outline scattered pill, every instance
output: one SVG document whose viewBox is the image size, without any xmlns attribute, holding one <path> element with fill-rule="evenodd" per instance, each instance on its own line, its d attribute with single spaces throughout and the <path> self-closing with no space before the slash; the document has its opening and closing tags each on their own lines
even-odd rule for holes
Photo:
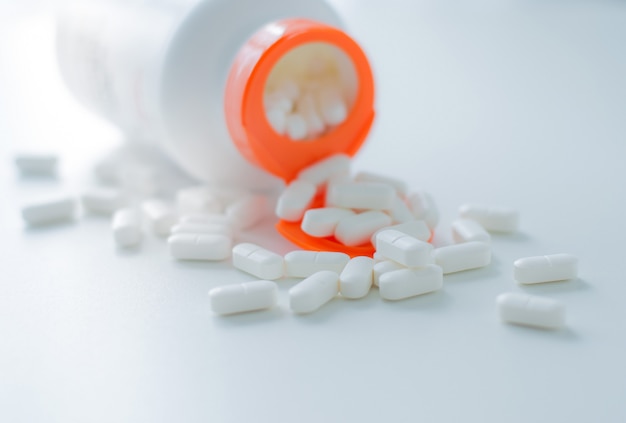
<svg viewBox="0 0 626 423">
<path fill-rule="evenodd" d="M 301 220 L 306 210 L 310 205 L 316 193 L 316 186 L 309 182 L 299 180 L 295 180 L 287 186 L 277 201 L 276 210 L 276 215 L 283 220 L 295 222 Z"/>
<path fill-rule="evenodd" d="M 254 311 L 266 309 L 274 307 L 277 303 L 278 289 L 276 283 L 266 280 L 260 280 L 233 285 L 221 286 L 212 289 L 209 293 L 210 303 L 212 311 L 217 314 L 224 315 Z"/>
<path fill-rule="evenodd" d="M 375 286 L 379 286 L 380 276 L 385 273 L 393 271 L 402 269 L 406 269 L 407 267 L 400 264 L 392 260 L 384 258 L 384 259 L 376 263 L 373 268 L 373 283 Z"/>
<path fill-rule="evenodd" d="M 116 210 L 124 206 L 127 202 L 125 197 L 120 190 L 113 188 L 94 188 L 83 193 L 81 197 L 81 201 L 84 208 L 90 212 L 102 214 L 112 214 Z"/>
<path fill-rule="evenodd" d="M 565 324 L 565 307 L 563 303 L 559 301 L 543 297 L 530 295 L 519 293 L 505 293 L 498 296 L 496 300 L 497 307 L 500 317 L 504 322 L 547 329 L 557 329 L 562 328 Z"/>
<path fill-rule="evenodd" d="M 452 222 L 451 226 L 453 238 L 456 243 L 476 241 L 488 243 L 492 240 L 488 232 L 476 221 L 472 219 L 460 218 Z"/>
<path fill-rule="evenodd" d="M 312 183 L 318 187 L 325 184 L 332 178 L 338 175 L 349 175 L 350 171 L 350 157 L 344 154 L 336 154 L 315 163 L 299 172 L 297 179 L 304 180 Z"/>
<path fill-rule="evenodd" d="M 514 279 L 521 284 L 532 284 L 556 281 L 572 279 L 577 277 L 578 267 L 578 259 L 570 254 L 556 254 L 550 255 L 521 258 L 514 262 Z"/>
<path fill-rule="evenodd" d="M 378 231 L 372 235 L 371 241 L 374 246 L 376 246 L 376 235 L 380 232 L 384 230 L 396 230 L 403 233 L 411 236 L 425 242 L 429 241 L 431 237 L 431 232 L 429 228 L 423 220 L 413 220 L 411 221 L 382 228 Z"/>
<path fill-rule="evenodd" d="M 330 185 L 326 197 L 326 206 L 353 209 L 380 210 L 388 210 L 392 209 L 396 195 L 394 188 L 386 184 L 371 182 L 347 182 L 345 183 L 338 183 Z"/>
<path fill-rule="evenodd" d="M 519 226 L 519 213 L 515 210 L 510 208 L 498 206 L 489 206 L 474 204 L 465 204 L 460 207 L 459 211 L 460 217 L 472 219 L 478 222 L 488 231 L 509 233 L 517 231 Z"/>
<path fill-rule="evenodd" d="M 62 195 L 39 200 L 31 203 L 23 207 L 21 211 L 22 216 L 26 223 L 34 226 L 48 224 L 71 219 L 74 217 L 76 209 L 76 201 L 73 197 Z"/>
<path fill-rule="evenodd" d="M 170 234 L 171 228 L 177 223 L 177 216 L 173 208 L 168 204 L 161 200 L 155 199 L 147 200 L 142 203 L 141 208 L 144 216 L 151 226 L 155 234 L 162 236 L 166 236 Z"/>
<path fill-rule="evenodd" d="M 339 290 L 339 274 L 332 271 L 319 271 L 308 277 L 293 287 L 289 291 L 289 298 L 290 308 L 297 313 L 309 313 L 316 310 L 336 296 Z"/>
<path fill-rule="evenodd" d="M 168 242 L 171 256 L 179 260 L 200 260 L 217 261 L 226 259 L 230 257 L 232 242 L 230 238 L 223 235 L 209 234 L 176 234 L 168 237 Z"/>
<path fill-rule="evenodd" d="M 269 200 L 265 195 L 257 194 L 250 194 L 238 200 L 226 208 L 226 214 L 238 229 L 246 230 L 251 228 L 269 216 L 270 209 Z"/>
<path fill-rule="evenodd" d="M 113 215 L 111 223 L 111 227 L 115 243 L 120 247 L 129 247 L 138 244 L 141 239 L 141 222 L 139 214 L 134 209 L 128 208 L 124 208 L 116 211 Z"/>
<path fill-rule="evenodd" d="M 339 287 L 341 295 L 346 298 L 355 299 L 364 297 L 369 291 L 373 282 L 373 268 L 374 262 L 372 258 L 363 256 L 358 256 L 351 259 L 346 265 L 340 275 L 339 282 Z"/>
<path fill-rule="evenodd" d="M 316 237 L 325 237 L 332 236 L 334 233 L 337 225 L 340 220 L 346 217 L 355 215 L 355 213 L 349 209 L 333 208 L 318 208 L 316 209 L 310 209 L 305 212 L 301 225 L 301 229 L 309 235 Z"/>
<path fill-rule="evenodd" d="M 55 174 L 57 169 L 58 158 L 55 154 L 39 153 L 20 153 L 15 156 L 14 161 L 21 174 L 26 175 L 47 176 L 51 176 Z"/>
<path fill-rule="evenodd" d="M 293 251 L 285 255 L 284 259 L 285 265 L 286 275 L 290 277 L 307 277 L 317 272 L 324 270 L 333 271 L 337 273 L 341 273 L 348 262 L 350 258 L 347 254 L 338 252 L 322 252 L 300 250 Z"/>
<path fill-rule="evenodd" d="M 402 269 L 384 273 L 380 276 L 379 283 L 379 291 L 381 298 L 388 300 L 398 300 L 420 295 L 438 290 L 443 286 L 443 273 L 441 267 L 431 264 L 420 268 L 410 269 Z"/>
<path fill-rule="evenodd" d="M 372 235 L 378 230 L 391 224 L 391 218 L 386 214 L 380 211 L 373 210 L 345 217 L 340 220 L 337 225 L 334 234 L 336 239 L 343 244 L 347 246 L 358 246 L 370 242 Z"/>
<path fill-rule="evenodd" d="M 433 249 L 433 245 L 396 230 L 385 230 L 378 233 L 376 237 L 376 249 L 383 255 L 405 266 L 410 267 L 423 266 L 432 262 L 431 254 Z"/>
<path fill-rule="evenodd" d="M 489 264 L 491 260 L 491 250 L 489 244 L 475 241 L 470 242 L 441 247 L 434 250 L 433 255 L 436 264 L 442 267 L 444 275 L 446 274 L 483 267 Z"/>
<path fill-rule="evenodd" d="M 424 220 L 432 231 L 437 225 L 439 221 L 439 212 L 435 203 L 431 195 L 424 191 L 418 191 L 409 194 L 407 197 L 407 204 L 416 219 Z"/>
<path fill-rule="evenodd" d="M 232 253 L 233 263 L 234 267 L 259 278 L 267 280 L 273 280 L 281 278 L 284 273 L 284 266 L 283 257 L 273 252 L 251 243 L 241 243 L 232 248 Z"/>
<path fill-rule="evenodd" d="M 389 212 L 393 222 L 398 224 L 403 223 L 409 222 L 415 220 L 415 218 L 404 201 L 399 197 L 397 195 L 393 201 L 392 207 Z"/>
</svg>

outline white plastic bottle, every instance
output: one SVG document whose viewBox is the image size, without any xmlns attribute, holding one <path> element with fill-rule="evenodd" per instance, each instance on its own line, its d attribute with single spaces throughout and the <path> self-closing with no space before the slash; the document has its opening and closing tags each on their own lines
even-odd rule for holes
<svg viewBox="0 0 626 423">
<path fill-rule="evenodd" d="M 319 147 L 301 141 L 303 161 L 288 165 L 287 170 L 275 166 L 275 159 L 258 152 L 253 140 L 247 145 L 247 137 L 266 139 L 267 119 L 250 125 L 246 116 L 258 114 L 251 107 L 262 109 L 261 102 L 248 100 L 247 90 L 254 89 L 254 79 L 268 66 L 276 66 L 277 58 L 271 55 L 282 49 L 286 53 L 299 45 L 310 43 L 331 44 L 327 50 L 343 50 L 335 45 L 332 37 L 328 41 L 324 38 L 330 27 L 340 32 L 346 50 L 353 50 L 348 36 L 339 30 L 341 22 L 335 11 L 323 0 L 296 1 L 292 0 L 75 0 L 58 14 L 57 53 L 63 78 L 71 90 L 85 105 L 119 126 L 128 134 L 157 144 L 189 174 L 203 181 L 254 188 L 269 188 L 278 182 L 276 176 L 288 181 L 303 163 L 311 163 L 329 154 L 331 142 L 327 134 L 319 137 Z M 338 147 L 353 155 L 364 140 L 373 119 L 373 85 L 369 65 L 350 64 L 351 58 L 362 53 L 349 52 L 337 56 L 340 78 L 348 95 L 349 117 L 332 131 L 343 137 L 348 133 L 355 139 Z M 279 155 L 294 155 L 292 150 L 280 148 Z M 284 143 L 291 140 L 280 134 L 271 134 Z M 264 147 L 270 154 L 277 149 L 275 143 Z"/>
</svg>

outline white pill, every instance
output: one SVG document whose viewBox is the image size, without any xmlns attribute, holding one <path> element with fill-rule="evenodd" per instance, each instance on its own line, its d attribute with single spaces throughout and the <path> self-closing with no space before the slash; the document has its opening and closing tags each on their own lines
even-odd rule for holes
<svg viewBox="0 0 626 423">
<path fill-rule="evenodd" d="M 496 300 L 497 307 L 500 317 L 504 322 L 548 329 L 557 329 L 562 328 L 565 324 L 565 307 L 563 303 L 559 301 L 543 297 L 530 295 L 519 293 L 505 293 L 498 296 Z"/>
<path fill-rule="evenodd" d="M 354 209 L 381 210 L 388 210 L 392 209 L 396 197 L 395 190 L 391 186 L 379 183 L 361 182 L 346 182 L 342 183 L 335 183 L 329 186 L 326 199 L 326 205 L 330 207 L 336 207 Z"/>
<path fill-rule="evenodd" d="M 393 186 L 399 196 L 405 196 L 408 190 L 406 182 L 398 179 L 375 173 L 362 171 L 357 173 L 355 177 L 355 181 L 360 182 L 375 182 L 387 184 Z"/>
<path fill-rule="evenodd" d="M 209 188 L 205 186 L 195 186 L 186 188 L 177 191 L 176 196 L 176 202 L 177 208 L 180 213 L 219 213 L 222 211 L 223 205 L 215 193 Z"/>
<path fill-rule="evenodd" d="M 25 206 L 21 209 L 21 213 L 24 220 L 30 225 L 40 225 L 52 223 L 65 220 L 69 220 L 74 217 L 76 209 L 76 199 L 63 195 L 50 197 L 33 202 Z"/>
<path fill-rule="evenodd" d="M 475 241 L 447 246 L 438 248 L 434 250 L 433 255 L 436 264 L 442 267 L 444 275 L 446 274 L 483 267 L 489 264 L 491 260 L 491 250 L 489 244 Z"/>
<path fill-rule="evenodd" d="M 272 110 L 278 110 L 282 112 L 286 115 L 287 113 L 291 112 L 293 108 L 294 102 L 282 93 L 278 92 L 272 92 L 264 96 L 264 106 L 267 111 Z"/>
<path fill-rule="evenodd" d="M 207 223 L 193 223 L 184 222 L 174 225 L 171 229 L 171 234 L 185 233 L 194 234 L 218 234 L 226 236 L 232 238 L 233 234 L 232 228 L 228 225 L 223 224 Z"/>
<path fill-rule="evenodd" d="M 247 312 L 271 308 L 277 304 L 278 290 L 276 283 L 266 280 L 260 280 L 233 285 L 222 286 L 214 288 L 209 292 L 210 304 L 213 312 L 222 315 Z"/>
<path fill-rule="evenodd" d="M 408 267 L 423 266 L 432 262 L 431 254 L 433 249 L 433 245 L 396 230 L 385 230 L 378 233 L 376 237 L 376 250 L 388 258 Z"/>
<path fill-rule="evenodd" d="M 230 258 L 232 242 L 228 236 L 213 234 L 176 234 L 168 237 L 168 242 L 171 256 L 180 260 L 204 260 L 215 261 Z"/>
<path fill-rule="evenodd" d="M 57 168 L 58 158 L 55 154 L 39 153 L 20 153 L 15 156 L 14 161 L 21 174 L 26 175 L 37 175 L 46 176 L 55 175 Z"/>
<path fill-rule="evenodd" d="M 339 289 L 342 296 L 351 299 L 363 298 L 369 291 L 372 285 L 373 279 L 373 270 L 374 262 L 372 258 L 363 256 L 359 256 L 351 259 L 340 274 L 339 283 Z"/>
<path fill-rule="evenodd" d="M 388 300 L 398 300 L 428 293 L 441 289 L 443 285 L 443 273 L 441 267 L 431 264 L 420 268 L 396 270 L 382 274 L 379 280 L 379 293 L 382 298 Z"/>
<path fill-rule="evenodd" d="M 461 218 L 452 222 L 451 227 L 453 238 L 456 243 L 459 243 L 475 241 L 490 243 L 491 239 L 489 234 L 476 220 Z"/>
<path fill-rule="evenodd" d="M 375 264 L 373 268 L 373 282 L 375 286 L 379 286 L 380 276 L 388 272 L 402 269 L 406 269 L 407 267 L 400 264 L 392 260 L 384 258 L 384 259 Z"/>
<path fill-rule="evenodd" d="M 306 94 L 300 98 L 296 107 L 305 120 L 307 124 L 308 134 L 308 138 L 313 138 L 321 134 L 326 129 L 326 125 L 318 113 L 316 107 L 315 102 L 311 94 Z"/>
<path fill-rule="evenodd" d="M 268 122 L 275 132 L 281 135 L 285 134 L 287 126 L 287 112 L 281 107 L 272 107 L 266 111 L 266 117 Z"/>
<path fill-rule="evenodd" d="M 306 210 L 310 205 L 316 193 L 316 186 L 310 182 L 299 180 L 295 180 L 287 186 L 277 201 L 276 210 L 276 215 L 283 220 L 295 222 L 301 220 Z"/>
<path fill-rule="evenodd" d="M 297 179 L 304 180 L 312 183 L 317 186 L 323 185 L 328 182 L 328 180 L 338 175 L 350 175 L 350 157 L 344 154 L 336 154 L 321 160 L 305 168 L 299 172 Z"/>
<path fill-rule="evenodd" d="M 277 87 L 274 92 L 285 97 L 294 102 L 300 95 L 300 87 L 298 83 L 292 79 L 283 79 Z"/>
<path fill-rule="evenodd" d="M 460 207 L 459 212 L 461 217 L 475 220 L 481 224 L 486 230 L 496 232 L 514 232 L 518 230 L 519 224 L 519 213 L 515 210 L 507 207 L 495 206 L 489 206 L 474 204 L 465 204 Z"/>
<path fill-rule="evenodd" d="M 293 113 L 286 116 L 286 134 L 290 139 L 295 140 L 303 140 L 307 137 L 308 133 L 308 129 L 306 121 L 303 116 L 297 113 Z"/>
<path fill-rule="evenodd" d="M 274 280 L 282 277 L 284 273 L 284 266 L 283 257 L 273 252 L 251 243 L 239 243 L 232 250 L 233 263 L 234 267 L 259 278 L 269 280 Z"/>
<path fill-rule="evenodd" d="M 150 224 L 155 234 L 162 236 L 169 236 L 171 228 L 177 223 L 177 216 L 173 208 L 168 204 L 161 200 L 155 199 L 144 201 L 141 206 L 142 211 L 145 218 Z"/>
<path fill-rule="evenodd" d="M 390 209 L 389 213 L 394 223 L 404 223 L 409 222 L 415 220 L 415 218 L 407 205 L 400 197 L 396 196 L 393 202 L 392 208 Z"/>
<path fill-rule="evenodd" d="M 115 243 L 120 247 L 127 247 L 135 245 L 139 243 L 141 239 L 141 220 L 138 212 L 130 208 L 124 208 L 116 211 L 113 215 L 111 223 L 111 227 Z"/>
<path fill-rule="evenodd" d="M 429 193 L 422 191 L 417 191 L 408 195 L 407 199 L 407 203 L 415 218 L 417 219 L 424 220 L 431 230 L 435 228 L 439 221 L 439 212 L 435 202 Z"/>
<path fill-rule="evenodd" d="M 345 217 L 340 220 L 337 225 L 334 234 L 337 240 L 343 244 L 349 246 L 356 246 L 369 243 L 373 234 L 380 229 L 391 224 L 391 220 L 390 216 L 380 211 L 373 210 Z"/>
<path fill-rule="evenodd" d="M 377 263 L 381 261 L 388 260 L 385 256 L 378 252 L 376 252 L 373 254 L 373 258 L 375 262 L 376 263 Z"/>
<path fill-rule="evenodd" d="M 394 230 L 404 233 L 425 242 L 429 241 L 431 237 L 431 232 L 429 228 L 423 220 L 413 220 L 408 222 L 391 226 L 385 227 L 376 232 L 372 237 L 371 241 L 374 246 L 376 246 L 376 235 L 380 232 L 387 229 Z"/>
<path fill-rule="evenodd" d="M 345 121 L 348 115 L 348 111 L 347 106 L 339 93 L 332 89 L 324 89 L 319 93 L 318 100 L 318 104 L 321 116 L 325 123 L 330 126 L 338 125 Z"/>
<path fill-rule="evenodd" d="M 317 272 L 324 270 L 333 271 L 337 273 L 341 273 L 348 262 L 350 258 L 347 254 L 338 252 L 321 252 L 298 250 L 300 251 L 293 251 L 285 255 L 284 259 L 285 265 L 286 275 L 290 277 L 307 277 Z"/>
<path fill-rule="evenodd" d="M 226 214 L 237 228 L 243 230 L 251 228 L 269 216 L 270 210 L 269 200 L 266 196 L 259 194 L 250 194 L 238 200 L 226 208 Z"/>
<path fill-rule="evenodd" d="M 521 258 L 514 262 L 514 279 L 521 284 L 532 284 L 556 281 L 572 279 L 577 277 L 578 267 L 578 259 L 570 254 L 556 254 L 550 255 Z"/>
<path fill-rule="evenodd" d="M 355 215 L 355 213 L 349 209 L 333 208 L 318 208 L 316 209 L 310 209 L 305 212 L 301 225 L 301 229 L 309 235 L 316 237 L 325 237 L 332 236 L 334 233 L 337 225 L 340 220 L 346 217 Z"/>
<path fill-rule="evenodd" d="M 290 308 L 297 313 L 309 313 L 316 310 L 336 296 L 339 290 L 339 273 L 332 271 L 319 271 L 308 277 L 293 287 L 289 291 L 289 296 Z"/>
<path fill-rule="evenodd" d="M 94 188 L 82 194 L 81 201 L 84 208 L 90 212 L 102 214 L 111 214 L 116 210 L 124 206 L 128 202 L 120 190 L 112 188 Z"/>
</svg>

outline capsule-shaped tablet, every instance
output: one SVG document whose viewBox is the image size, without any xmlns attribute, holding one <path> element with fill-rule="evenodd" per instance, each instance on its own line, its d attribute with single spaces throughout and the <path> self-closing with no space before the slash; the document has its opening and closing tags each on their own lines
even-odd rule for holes
<svg viewBox="0 0 626 423">
<path fill-rule="evenodd" d="M 338 252 L 320 252 L 299 250 L 293 251 L 285 255 L 284 259 L 285 265 L 286 276 L 291 277 L 307 277 L 317 272 L 324 270 L 333 271 L 337 273 L 341 273 L 348 262 L 350 258 L 347 254 Z"/>
<path fill-rule="evenodd" d="M 441 289 L 443 285 L 443 273 L 441 267 L 431 264 L 423 267 L 412 269 L 404 269 L 387 272 L 381 275 L 379 281 L 379 291 L 381 298 L 388 300 L 399 300 L 435 291 Z"/>
<path fill-rule="evenodd" d="M 391 215 L 393 223 L 404 223 L 409 222 L 415 220 L 415 218 L 405 202 L 401 198 L 396 196 L 394 200 L 392 208 L 389 211 L 390 217 Z"/>
<path fill-rule="evenodd" d="M 57 169 L 58 158 L 57 155 L 49 153 L 20 153 L 15 156 L 14 161 L 19 170 L 22 175 L 51 176 L 55 174 Z"/>
<path fill-rule="evenodd" d="M 318 99 L 318 105 L 321 117 L 327 125 L 332 126 L 339 125 L 346 120 L 348 113 L 347 105 L 345 103 L 339 92 L 333 89 L 324 89 L 319 92 Z"/>
<path fill-rule="evenodd" d="M 461 218 L 452 222 L 451 226 L 453 238 L 456 243 L 459 243 L 475 241 L 490 243 L 491 239 L 489 234 L 476 220 Z"/>
<path fill-rule="evenodd" d="M 69 196 L 62 195 L 60 196 L 55 196 L 33 202 L 25 206 L 20 210 L 23 218 L 28 225 L 42 225 L 67 220 L 74 218 L 76 207 L 76 200 Z"/>
<path fill-rule="evenodd" d="M 210 223 L 193 223 L 183 222 L 175 225 L 171 228 L 171 234 L 187 233 L 192 234 L 218 234 L 233 238 L 233 231 L 229 225 Z"/>
<path fill-rule="evenodd" d="M 144 216 L 152 228 L 155 234 L 162 236 L 166 236 L 170 234 L 170 230 L 177 223 L 177 215 L 173 208 L 168 204 L 161 200 L 155 199 L 143 201 L 141 208 Z"/>
<path fill-rule="evenodd" d="M 446 274 L 483 267 L 489 264 L 491 260 L 491 250 L 490 245 L 482 242 L 470 242 L 441 247 L 434 250 L 433 255 L 436 264 L 443 268 L 443 274 Z"/>
<path fill-rule="evenodd" d="M 276 283 L 266 280 L 260 280 L 233 285 L 227 285 L 214 288 L 209 292 L 210 304 L 212 311 L 217 314 L 224 315 L 254 311 L 266 309 L 274 307 L 277 303 L 278 289 Z"/>
<path fill-rule="evenodd" d="M 353 211 L 348 209 L 334 208 L 317 208 L 315 209 L 310 209 L 305 212 L 301 225 L 302 230 L 309 235 L 316 237 L 328 237 L 333 235 L 339 221 L 345 217 L 356 215 Z"/>
<path fill-rule="evenodd" d="M 234 267 L 259 278 L 269 280 L 274 280 L 282 277 L 284 273 L 284 268 L 283 257 L 273 252 L 251 243 L 241 243 L 232 248 L 232 253 L 233 263 Z"/>
<path fill-rule="evenodd" d="M 376 249 L 383 255 L 405 266 L 410 267 L 423 266 L 432 262 L 431 255 L 433 248 L 432 244 L 422 241 L 396 230 L 385 230 L 378 233 L 376 237 Z"/>
<path fill-rule="evenodd" d="M 519 224 L 519 212 L 511 208 L 499 206 L 491 206 L 475 204 L 465 204 L 460 207 L 459 211 L 460 217 L 472 219 L 480 223 L 487 231 L 498 232 L 514 232 L 518 230 Z"/>
<path fill-rule="evenodd" d="M 265 196 L 260 194 L 250 194 L 238 200 L 226 208 L 226 214 L 237 228 L 243 230 L 249 229 L 268 217 L 270 213 L 269 199 Z"/>
<path fill-rule="evenodd" d="M 169 237 L 168 242 L 171 256 L 179 260 L 198 260 L 217 261 L 227 259 L 231 254 L 232 242 L 230 238 L 223 235 L 207 234 L 177 234 Z"/>
<path fill-rule="evenodd" d="M 504 322 L 547 329 L 557 329 L 562 328 L 565 324 L 565 307 L 562 302 L 549 298 L 518 293 L 505 293 L 498 296 L 496 300 L 497 309 L 500 317 Z"/>
<path fill-rule="evenodd" d="M 379 286 L 380 276 L 386 273 L 397 270 L 406 269 L 408 268 L 394 261 L 384 258 L 386 259 L 381 260 L 374 265 L 373 270 L 373 283 L 375 286 Z"/>
<path fill-rule="evenodd" d="M 429 228 L 423 220 L 414 220 L 407 222 L 382 228 L 376 232 L 372 236 L 371 241 L 374 246 L 376 246 L 376 235 L 380 232 L 384 230 L 396 230 L 405 234 L 409 235 L 422 241 L 428 242 L 431 237 L 431 232 Z"/>
<path fill-rule="evenodd" d="M 363 256 L 359 256 L 351 259 L 340 274 L 339 283 L 339 289 L 342 296 L 346 298 L 355 299 L 361 298 L 367 295 L 372 285 L 373 279 L 373 268 L 374 262 L 372 258 Z"/>
<path fill-rule="evenodd" d="M 213 190 L 206 186 L 201 185 L 184 188 L 176 192 L 176 202 L 177 210 L 181 213 L 187 214 L 194 213 L 220 213 L 223 207 L 222 203 Z"/>
<path fill-rule="evenodd" d="M 292 113 L 286 116 L 285 132 L 288 137 L 292 140 L 296 141 L 303 140 L 308 136 L 308 130 L 307 123 L 303 116 L 298 113 Z"/>
<path fill-rule="evenodd" d="M 116 245 L 120 247 L 129 247 L 138 244 L 141 240 L 141 220 L 138 212 L 130 208 L 124 208 L 116 211 L 113 215 L 111 222 L 111 228 Z"/>
<path fill-rule="evenodd" d="M 308 138 L 313 138 L 321 134 L 326 128 L 326 124 L 318 113 L 314 98 L 310 93 L 309 93 L 302 96 L 297 103 L 297 108 L 298 110 L 305 120 L 307 124 L 308 134 Z"/>
<path fill-rule="evenodd" d="M 339 274 L 332 271 L 319 271 L 308 277 L 293 287 L 289 291 L 289 301 L 291 310 L 297 313 L 309 313 L 316 310 L 336 296 L 339 290 Z"/>
<path fill-rule="evenodd" d="M 578 259 L 570 254 L 556 254 L 550 255 L 521 258 L 514 262 L 514 279 L 521 284 L 532 284 L 556 281 L 572 279 L 577 277 L 578 267 Z"/>
<path fill-rule="evenodd" d="M 288 185 L 278 199 L 275 212 L 278 217 L 287 221 L 296 222 L 301 220 L 306 210 L 310 205 L 316 193 L 316 186 L 310 182 L 298 180 L 295 180 Z"/>
<path fill-rule="evenodd" d="M 407 197 L 407 204 L 416 219 L 424 220 L 432 231 L 437 225 L 439 221 L 439 212 L 435 202 L 431 195 L 424 191 L 417 191 L 409 194 Z"/>
<path fill-rule="evenodd" d="M 330 185 L 327 192 L 326 201 L 326 205 L 330 207 L 336 207 L 352 209 L 379 210 L 388 210 L 392 209 L 396 197 L 395 190 L 390 186 L 385 184 L 370 182 L 344 182 Z"/>
<path fill-rule="evenodd" d="M 334 234 L 336 239 L 343 244 L 349 246 L 358 246 L 370 242 L 371 236 L 378 230 L 391 224 L 391 220 L 390 216 L 380 211 L 373 210 L 345 217 L 338 222 Z"/>
<path fill-rule="evenodd" d="M 355 181 L 360 182 L 375 182 L 387 184 L 392 186 L 396 191 L 399 196 L 405 196 L 408 190 L 406 182 L 395 178 L 371 172 L 360 171 L 355 176 Z"/>
<path fill-rule="evenodd" d="M 350 157 L 345 154 L 336 154 L 315 163 L 305 168 L 299 172 L 297 179 L 304 180 L 312 183 L 318 187 L 328 182 L 328 180 L 337 175 L 350 175 Z"/>
<path fill-rule="evenodd" d="M 120 190 L 112 188 L 96 188 L 87 191 L 81 195 L 81 201 L 84 208 L 90 212 L 101 214 L 111 214 L 116 210 L 124 206 L 127 202 L 125 197 Z"/>
</svg>

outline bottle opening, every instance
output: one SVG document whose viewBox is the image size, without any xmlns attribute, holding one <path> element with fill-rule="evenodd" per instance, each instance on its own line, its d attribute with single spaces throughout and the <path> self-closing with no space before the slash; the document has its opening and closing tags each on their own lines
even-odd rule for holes
<svg viewBox="0 0 626 423">
<path fill-rule="evenodd" d="M 359 83 L 356 68 L 346 53 L 335 46 L 325 42 L 311 42 L 296 47 L 286 53 L 273 67 L 265 83 L 263 100 L 265 116 L 272 129 L 278 134 L 296 142 L 305 142 L 314 140 L 329 133 L 344 122 L 349 115 L 357 97 Z"/>
</svg>

